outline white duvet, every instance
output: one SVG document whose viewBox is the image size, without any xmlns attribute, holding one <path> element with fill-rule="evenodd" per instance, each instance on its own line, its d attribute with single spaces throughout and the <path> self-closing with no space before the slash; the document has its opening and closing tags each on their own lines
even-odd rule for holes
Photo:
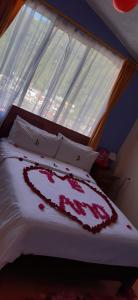
<svg viewBox="0 0 138 300">
<path fill-rule="evenodd" d="M 80 225 L 61 214 L 47 204 L 44 213 L 38 207 L 39 203 L 42 202 L 38 196 L 32 192 L 24 180 L 23 175 L 23 168 L 32 165 L 32 162 L 37 162 L 43 166 L 56 170 L 61 174 L 72 173 L 77 177 L 86 180 L 90 179 L 90 175 L 82 170 L 67 164 L 29 152 L 23 149 L 13 146 L 3 139 L 0 143 L 0 269 L 9 262 L 13 261 L 22 254 L 30 254 L 51 256 L 71 259 L 102 264 L 129 266 L 138 266 L 138 232 L 129 221 L 119 210 L 114 204 L 112 204 L 118 215 L 118 219 L 116 223 L 104 229 L 99 233 L 93 234 L 83 229 Z M 91 179 L 91 183 L 96 186 L 95 180 Z M 20 161 L 16 158 L 23 157 L 24 161 Z M 53 194 L 56 194 L 56 190 L 53 189 Z M 131 226 L 130 230 L 127 225 Z"/>
</svg>

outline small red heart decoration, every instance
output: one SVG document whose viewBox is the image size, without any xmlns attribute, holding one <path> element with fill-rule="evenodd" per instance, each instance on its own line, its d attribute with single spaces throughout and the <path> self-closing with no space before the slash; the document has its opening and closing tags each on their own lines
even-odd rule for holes
<svg viewBox="0 0 138 300">
<path fill-rule="evenodd" d="M 116 10 L 120 12 L 128 12 L 134 8 L 138 3 L 138 0 L 113 0 L 113 4 Z"/>
</svg>

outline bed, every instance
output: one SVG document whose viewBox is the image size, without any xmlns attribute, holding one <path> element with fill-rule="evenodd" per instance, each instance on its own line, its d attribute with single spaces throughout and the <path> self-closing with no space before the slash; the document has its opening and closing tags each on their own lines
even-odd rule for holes
<svg viewBox="0 0 138 300">
<path fill-rule="evenodd" d="M 93 179 L 86 171 L 68 164 L 24 149 L 10 144 L 6 138 L 13 122 L 16 116 L 19 115 L 33 124 L 54 133 L 59 131 L 68 137 L 85 145 L 88 144 L 89 138 L 46 120 L 41 118 L 13 105 L 1 128 L 0 157 L 0 187 L 1 193 L 0 216 L 0 268 L 4 267 L 8 263 L 13 261 L 21 255 L 35 255 L 55 260 L 63 261 L 67 269 L 69 263 L 80 271 L 83 265 L 83 273 L 98 273 L 102 273 L 108 277 L 122 280 L 124 284 L 121 290 L 128 288 L 138 276 L 138 232 L 129 221 L 109 199 L 115 219 L 117 214 L 117 222 L 111 222 L 110 226 L 103 226 L 103 228 L 92 233 L 89 226 L 84 226 L 78 217 L 79 222 L 60 211 L 54 202 L 44 202 L 48 198 L 44 194 L 44 184 L 42 183 L 46 176 L 47 184 L 51 185 L 51 190 L 49 190 L 48 199 L 51 199 L 56 198 L 56 189 L 50 180 L 56 181 L 62 197 L 67 189 L 69 194 L 69 199 L 74 196 L 72 189 L 68 189 L 68 182 L 64 181 L 64 192 L 62 191 L 63 185 L 61 178 L 71 176 L 86 190 L 92 187 L 93 197 L 97 193 L 104 195 Z M 51 179 L 46 175 L 53 171 Z M 88 195 L 81 194 L 79 197 L 83 197 Z M 106 217 L 104 214 L 103 218 L 106 223 Z M 39 193 L 42 188 L 43 192 Z"/>
</svg>

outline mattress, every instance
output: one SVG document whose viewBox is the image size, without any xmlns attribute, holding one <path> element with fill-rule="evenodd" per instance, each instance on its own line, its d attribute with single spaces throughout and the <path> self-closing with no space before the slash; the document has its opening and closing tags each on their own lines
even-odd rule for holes
<svg viewBox="0 0 138 300">
<path fill-rule="evenodd" d="M 47 204 L 44 214 L 38 207 L 41 201 L 38 195 L 34 194 L 25 182 L 23 176 L 23 169 L 35 163 L 47 168 L 57 171 L 61 174 L 71 173 L 77 178 L 89 181 L 98 190 L 100 190 L 96 183 L 87 172 L 83 170 L 47 157 L 42 156 L 11 145 L 6 139 L 2 139 L 0 143 L 0 268 L 13 261 L 22 254 L 27 255 L 27 254 L 40 255 L 63 258 L 87 262 L 102 264 L 138 267 L 138 232 L 131 223 L 117 207 L 112 202 L 112 205 L 117 213 L 118 217 L 117 222 L 105 228 L 98 233 L 94 234 L 85 230 L 80 225 L 59 212 Z"/>
</svg>

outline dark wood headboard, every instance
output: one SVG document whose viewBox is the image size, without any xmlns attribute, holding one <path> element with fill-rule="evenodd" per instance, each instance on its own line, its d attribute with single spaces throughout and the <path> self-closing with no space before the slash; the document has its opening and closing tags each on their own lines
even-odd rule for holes
<svg viewBox="0 0 138 300">
<path fill-rule="evenodd" d="M 53 122 L 43 118 L 37 115 L 23 109 L 14 105 L 13 104 L 3 123 L 0 129 L 0 137 L 7 137 L 14 121 L 17 115 L 18 115 L 33 125 L 39 128 L 47 131 L 54 134 L 58 134 L 59 131 L 67 137 L 75 141 L 84 145 L 88 145 L 89 139 L 89 137 L 74 131 L 68 128 L 62 126 Z"/>
</svg>

